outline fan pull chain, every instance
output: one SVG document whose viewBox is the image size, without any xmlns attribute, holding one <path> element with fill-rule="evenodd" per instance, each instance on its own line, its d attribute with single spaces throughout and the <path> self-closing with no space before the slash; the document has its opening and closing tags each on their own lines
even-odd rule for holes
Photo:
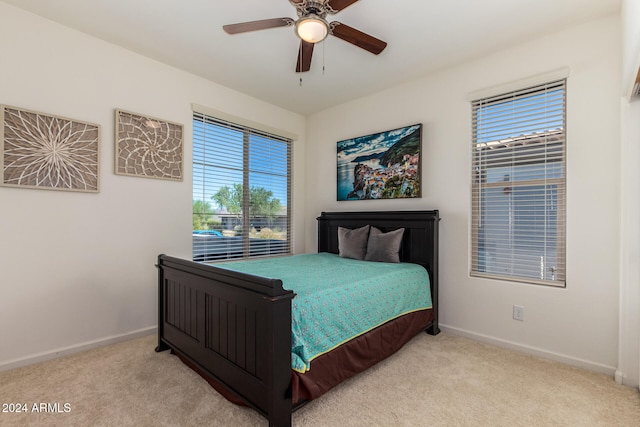
<svg viewBox="0 0 640 427">
<path fill-rule="evenodd" d="M 322 56 L 323 57 L 322 60 L 323 63 L 322 68 L 322 75 L 326 74 L 325 73 L 325 48 L 326 38 L 322 43 L 322 51 L 323 49 Z"/>
<path fill-rule="evenodd" d="M 301 70 L 302 68 L 302 63 L 303 59 L 302 56 L 303 54 L 302 43 L 300 43 L 299 48 L 298 62 L 298 66 Z M 302 77 L 300 77 L 299 80 L 299 86 L 302 87 Z"/>
</svg>

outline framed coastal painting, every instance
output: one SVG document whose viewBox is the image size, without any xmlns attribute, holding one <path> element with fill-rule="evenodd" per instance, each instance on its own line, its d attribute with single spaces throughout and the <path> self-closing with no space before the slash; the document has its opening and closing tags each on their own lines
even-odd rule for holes
<svg viewBox="0 0 640 427">
<path fill-rule="evenodd" d="M 100 136 L 100 125 L 11 106 L 3 105 L 0 108 L 0 168 L 2 175 L 0 185 L 12 187 L 87 192 L 99 192 Z"/>
<path fill-rule="evenodd" d="M 116 113 L 116 127 L 115 174 L 122 175 L 183 181 L 183 125 L 169 121 L 118 109 Z"/>
<path fill-rule="evenodd" d="M 340 141 L 337 144 L 337 201 L 376 199 L 421 198 L 421 155 L 422 123 L 409 126 Z"/>
</svg>

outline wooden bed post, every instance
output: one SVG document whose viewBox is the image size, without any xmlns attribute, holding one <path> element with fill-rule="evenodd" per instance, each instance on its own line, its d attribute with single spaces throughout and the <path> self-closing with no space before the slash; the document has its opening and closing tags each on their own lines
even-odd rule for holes
<svg viewBox="0 0 640 427">
<path fill-rule="evenodd" d="M 426 332 L 431 335 L 436 335 L 440 333 L 439 324 L 439 305 L 438 301 L 439 295 L 439 274 L 438 270 L 439 266 L 439 215 L 439 211 L 435 210 L 434 212 L 434 218 L 431 231 L 432 236 L 431 243 L 430 269 L 431 273 L 430 277 L 431 283 L 431 293 L 434 316 L 434 322 L 427 328 Z"/>
<path fill-rule="evenodd" d="M 272 310 L 270 316 L 270 324 L 271 344 L 273 351 L 271 355 L 273 369 L 268 374 L 270 383 L 268 401 L 268 413 L 269 425 L 275 427 L 291 427 L 292 404 L 291 387 L 291 333 L 284 334 L 278 331 L 291 331 L 291 297 L 287 296 L 270 298 Z"/>
<path fill-rule="evenodd" d="M 163 292 L 164 272 L 161 267 L 160 269 L 161 259 L 164 255 L 162 254 L 158 256 L 158 262 L 156 265 L 158 272 L 158 327 L 157 325 L 158 333 L 158 343 L 155 349 L 156 352 L 163 352 L 171 348 L 165 343 L 162 340 L 164 328 L 164 304 L 165 292 Z"/>
</svg>

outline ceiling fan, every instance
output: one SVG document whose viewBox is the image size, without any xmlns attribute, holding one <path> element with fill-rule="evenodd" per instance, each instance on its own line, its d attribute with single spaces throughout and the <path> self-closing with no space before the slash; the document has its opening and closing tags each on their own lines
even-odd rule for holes
<svg viewBox="0 0 640 427">
<path fill-rule="evenodd" d="M 326 15 L 334 15 L 359 0 L 288 0 L 296 8 L 298 19 L 296 20 L 287 17 L 267 19 L 226 25 L 222 28 L 229 34 L 234 34 L 279 27 L 295 26 L 295 32 L 301 40 L 296 63 L 296 72 L 304 72 L 309 71 L 315 43 L 321 42 L 330 34 L 372 53 L 377 55 L 385 49 L 387 43 L 347 25 L 337 21 L 327 22 L 325 19 Z"/>
</svg>

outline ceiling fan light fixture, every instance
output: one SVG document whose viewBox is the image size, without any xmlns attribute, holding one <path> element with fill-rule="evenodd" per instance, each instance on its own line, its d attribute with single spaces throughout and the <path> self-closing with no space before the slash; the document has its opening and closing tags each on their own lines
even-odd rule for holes
<svg viewBox="0 0 640 427">
<path fill-rule="evenodd" d="M 329 24 L 323 19 L 314 14 L 309 15 L 299 19 L 296 23 L 296 33 L 299 38 L 309 43 L 317 43 L 323 41 L 327 36 L 329 32 Z"/>
</svg>

